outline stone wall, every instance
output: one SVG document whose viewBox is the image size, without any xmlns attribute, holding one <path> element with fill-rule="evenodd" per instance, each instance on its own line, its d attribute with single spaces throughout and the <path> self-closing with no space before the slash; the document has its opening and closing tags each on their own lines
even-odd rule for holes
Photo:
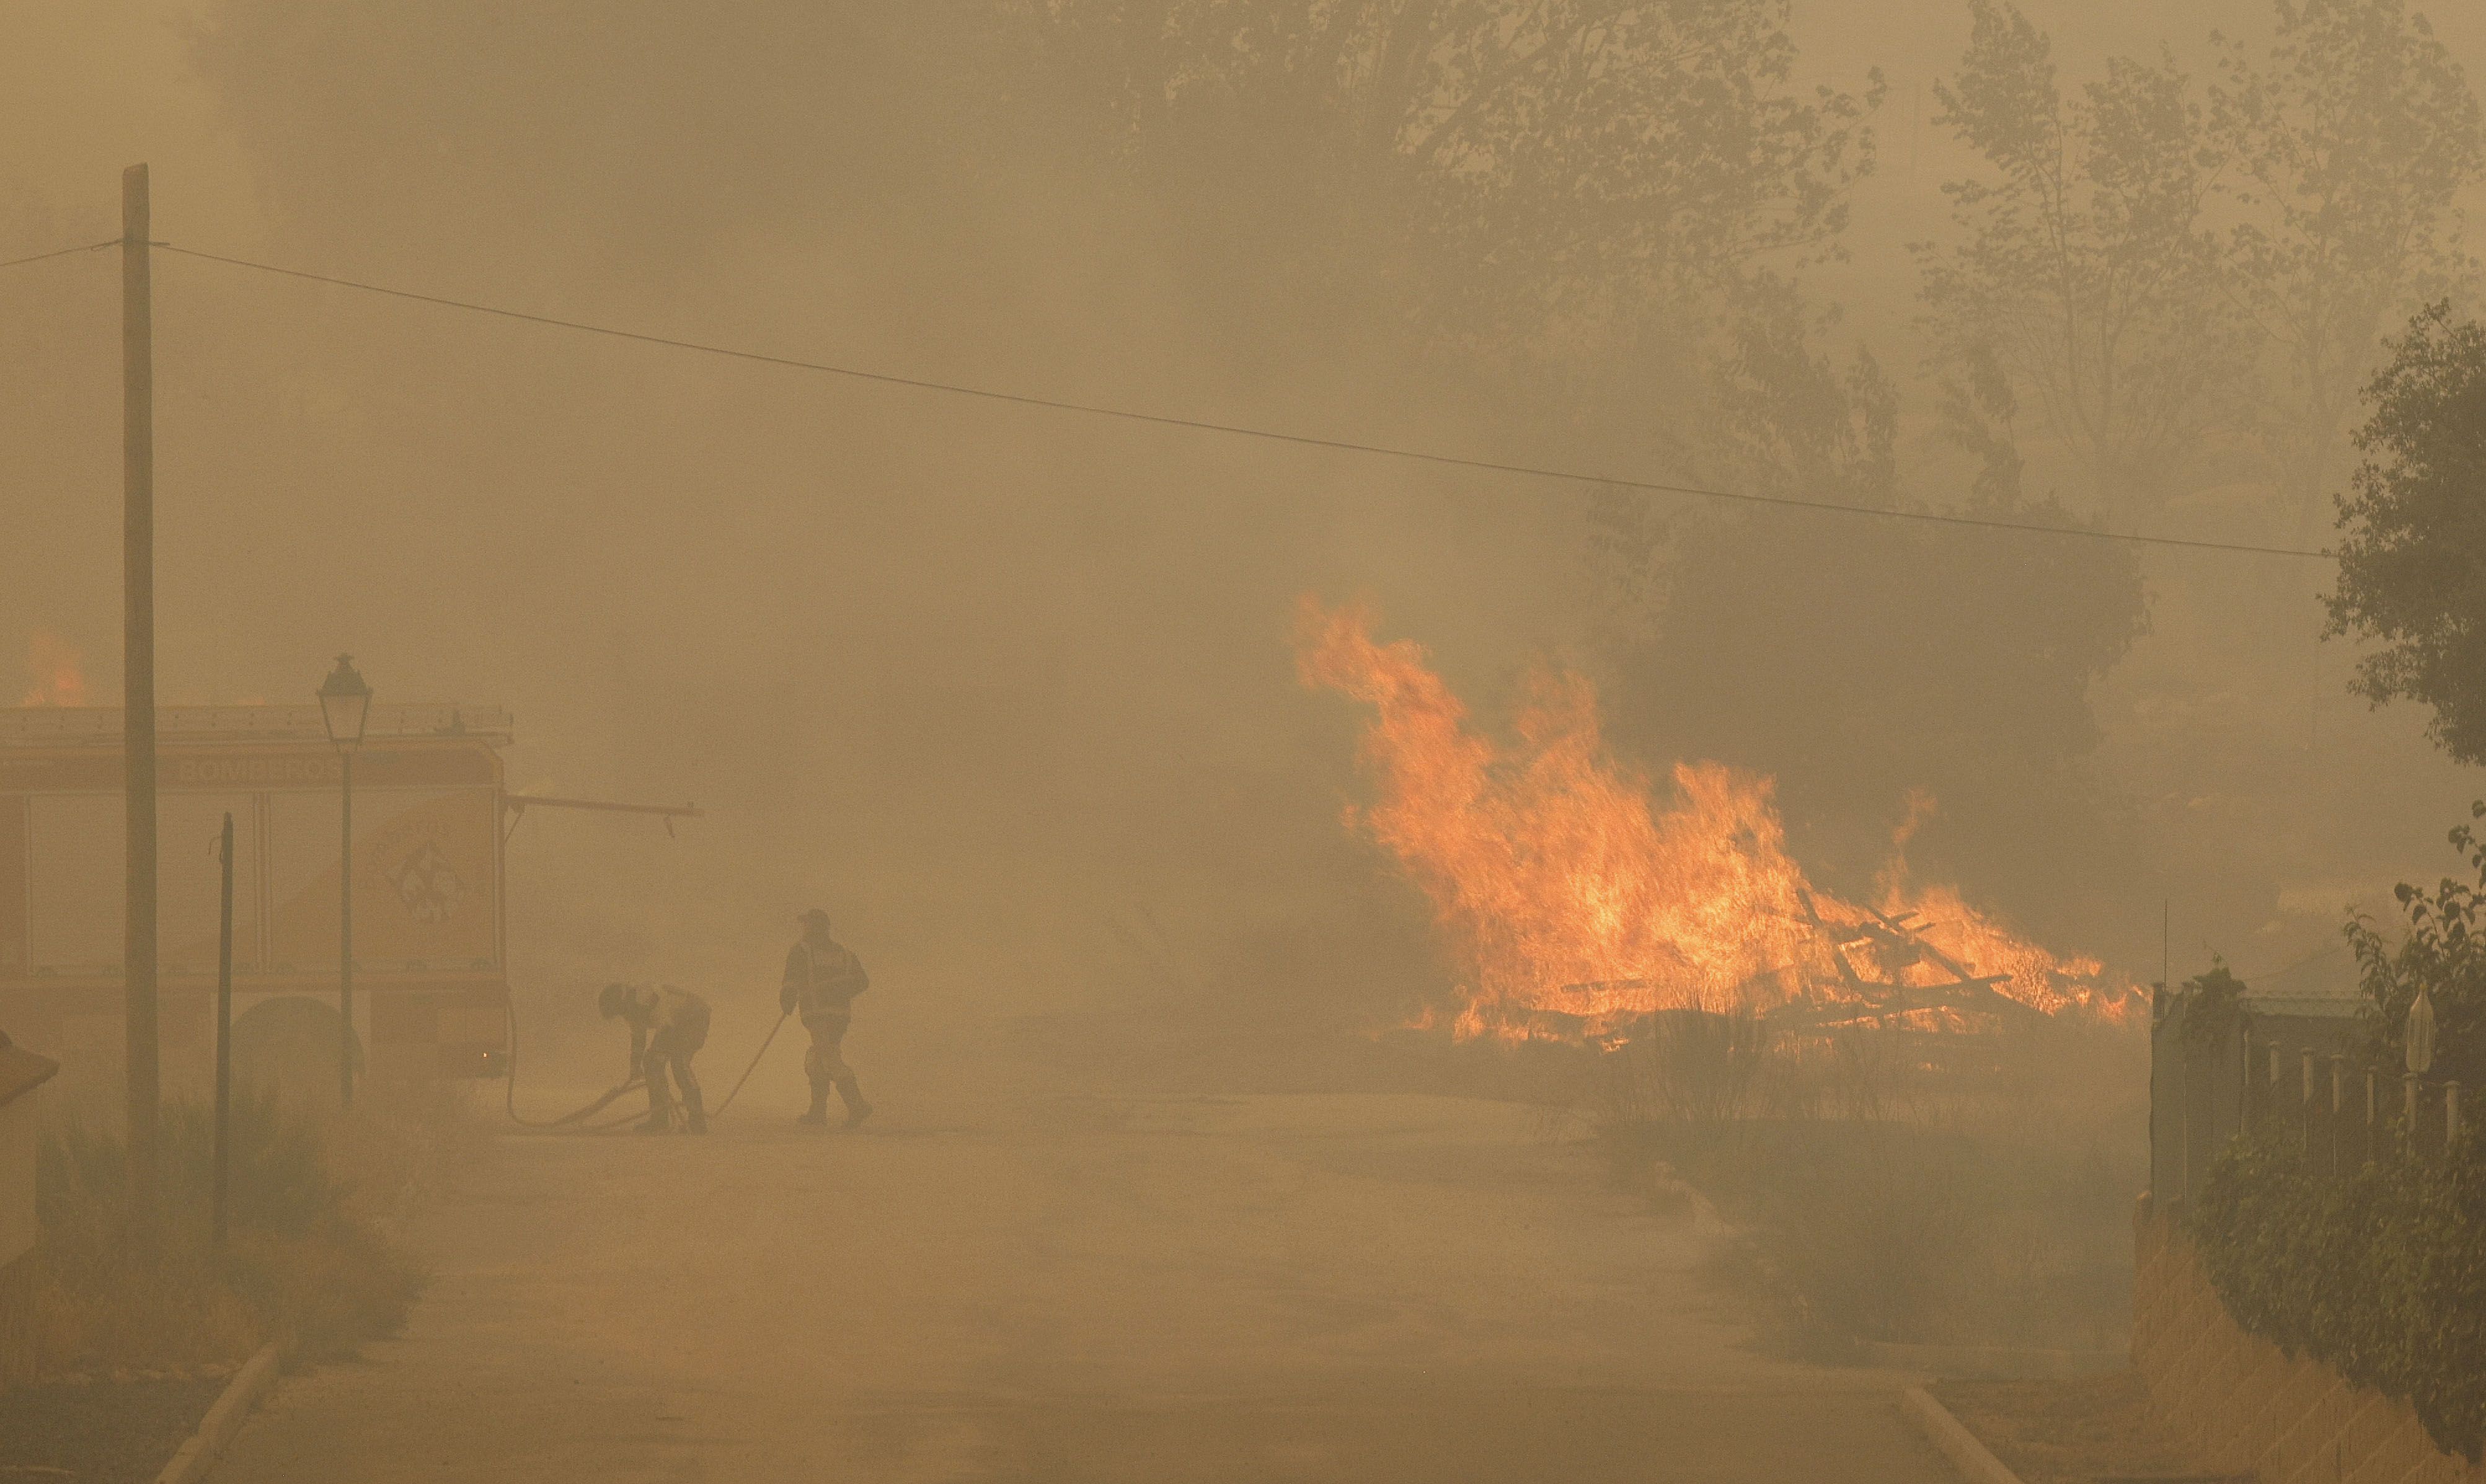
<svg viewBox="0 0 2486 1484">
<path fill-rule="evenodd" d="M 2351 1384 L 2309 1357 L 2288 1358 L 2276 1345 L 2243 1331 L 2232 1321 L 2200 1268 L 2192 1246 L 2171 1220 L 2155 1216 L 2145 1195 L 2136 1218 L 2137 1262 L 2132 1360 L 2157 1411 L 2203 1466 L 2239 1474 L 2251 1472 L 2260 1484 L 2486 1484 L 2486 1470 L 2438 1450 L 2410 1406 Z"/>
</svg>

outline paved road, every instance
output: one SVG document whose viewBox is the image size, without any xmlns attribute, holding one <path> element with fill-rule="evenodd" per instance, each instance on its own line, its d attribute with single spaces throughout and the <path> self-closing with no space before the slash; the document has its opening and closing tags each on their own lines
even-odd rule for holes
<svg viewBox="0 0 2486 1484">
<path fill-rule="evenodd" d="M 1949 1477 L 1895 1417 L 1888 1377 L 1789 1366 L 1760 1358 L 1697 1278 L 1706 1237 L 1602 1182 L 1591 1160 L 1510 1105 L 1403 1096 L 1161 1099 L 1032 1097 L 999 1104 L 954 1127 L 890 1118 L 873 1135 L 815 1137 L 739 1118 L 706 1140 L 514 1137 L 412 1235 L 437 1275 L 405 1337 L 371 1346 L 365 1360 L 287 1381 L 217 1469 L 218 1481 L 530 1481 L 1293 1480 L 1827 1481 L 1924 1484 Z"/>
</svg>

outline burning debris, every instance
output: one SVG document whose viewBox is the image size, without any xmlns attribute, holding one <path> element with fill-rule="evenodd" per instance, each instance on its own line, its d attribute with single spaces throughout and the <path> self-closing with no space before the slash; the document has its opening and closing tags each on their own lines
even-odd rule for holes
<svg viewBox="0 0 2486 1484">
<path fill-rule="evenodd" d="M 18 703 L 25 707 L 74 707 L 86 705 L 88 689 L 82 667 L 82 654 L 65 639 L 50 630 L 35 629 L 29 639 L 27 667 L 32 683 Z"/>
<path fill-rule="evenodd" d="M 1819 890 L 1787 852 L 1771 781 L 1712 762 L 1676 764 L 1667 799 L 1603 747 L 1594 689 L 1581 675 L 1545 670 L 1532 676 L 1514 724 L 1519 743 L 1507 748 L 1469 729 L 1467 712 L 1411 642 L 1376 643 L 1363 612 L 1304 602 L 1297 658 L 1305 684 L 1339 691 L 1375 708 L 1361 750 L 1381 797 L 1346 820 L 1388 848 L 1423 891 L 1467 979 L 1451 1026 L 1457 1036 L 1611 1038 L 1654 1010 L 1746 1009 L 1818 1025 L 1870 1019 L 1959 1030 L 2005 1016 L 2075 1014 L 2120 1022 L 2138 1002 L 2131 984 L 2091 958 L 2061 957 L 2021 938 L 1966 903 L 1952 888 L 1917 885 L 1905 867 L 1904 840 L 1930 803 L 1915 800 L 1869 906 Z"/>
</svg>

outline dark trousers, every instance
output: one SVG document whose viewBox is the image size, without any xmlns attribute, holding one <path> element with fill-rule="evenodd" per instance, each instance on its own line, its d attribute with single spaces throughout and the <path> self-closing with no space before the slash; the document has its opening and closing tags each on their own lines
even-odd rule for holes
<svg viewBox="0 0 2486 1484">
<path fill-rule="evenodd" d="M 802 1017 L 813 1038 L 805 1058 L 805 1070 L 813 1088 L 815 1107 L 824 1106 L 828 1091 L 834 1087 L 850 1113 L 863 1104 L 854 1073 L 842 1058 L 842 1040 L 852 1021 L 849 1013 L 815 1013 Z"/>
<path fill-rule="evenodd" d="M 674 1093 L 677 1087 L 690 1127 L 704 1127 L 703 1094 L 692 1066 L 693 1056 L 704 1046 L 706 1032 L 705 1016 L 702 1012 L 692 1024 L 671 1027 L 654 1035 L 646 1049 L 641 1068 L 648 1089 L 650 1123 L 670 1121 Z"/>
</svg>

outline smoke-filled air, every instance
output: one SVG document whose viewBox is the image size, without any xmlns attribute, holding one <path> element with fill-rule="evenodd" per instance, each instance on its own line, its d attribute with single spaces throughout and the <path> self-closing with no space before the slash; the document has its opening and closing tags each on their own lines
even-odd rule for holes
<svg viewBox="0 0 2486 1484">
<path fill-rule="evenodd" d="M 597 0 L 0 2 L 0 1481 L 1779 1480 L 2472 1479 L 2486 1464 L 2486 610 L 2485 8 L 2441 0 Z"/>
</svg>

